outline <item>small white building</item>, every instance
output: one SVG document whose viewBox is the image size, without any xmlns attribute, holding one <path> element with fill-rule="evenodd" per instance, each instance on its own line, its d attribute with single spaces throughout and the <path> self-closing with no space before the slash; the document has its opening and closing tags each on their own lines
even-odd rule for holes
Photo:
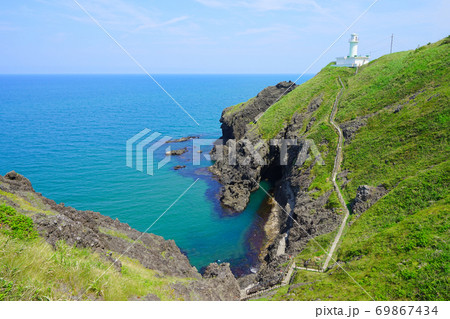
<svg viewBox="0 0 450 319">
<path fill-rule="evenodd" d="M 350 44 L 349 55 L 345 57 L 340 57 L 336 58 L 336 66 L 341 67 L 359 67 L 365 64 L 369 63 L 370 57 L 369 55 L 363 56 L 358 56 L 358 47 L 359 39 L 357 34 L 353 33 L 349 41 Z"/>
</svg>

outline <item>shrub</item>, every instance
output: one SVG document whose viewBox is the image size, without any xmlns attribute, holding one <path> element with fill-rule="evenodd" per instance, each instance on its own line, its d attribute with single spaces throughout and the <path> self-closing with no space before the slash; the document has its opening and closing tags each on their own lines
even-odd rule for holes
<svg viewBox="0 0 450 319">
<path fill-rule="evenodd" d="M 35 231 L 33 222 L 31 218 L 17 213 L 15 209 L 11 207 L 2 204 L 0 207 L 0 232 L 10 236 L 14 238 L 23 239 L 32 239 L 37 237 L 38 233 Z"/>
</svg>

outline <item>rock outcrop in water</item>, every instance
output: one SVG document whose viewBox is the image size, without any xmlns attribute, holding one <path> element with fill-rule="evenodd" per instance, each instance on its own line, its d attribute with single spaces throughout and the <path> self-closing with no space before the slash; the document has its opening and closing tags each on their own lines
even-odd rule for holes
<svg viewBox="0 0 450 319">
<path fill-rule="evenodd" d="M 56 203 L 35 192 L 30 181 L 23 176 L 14 172 L 10 172 L 4 176 L 0 176 L 0 190 L 10 195 L 0 195 L 0 199 L 8 205 L 15 208 L 19 211 L 23 209 L 20 205 L 20 198 L 28 200 L 32 199 L 43 213 L 30 214 L 40 235 L 50 244 L 54 246 L 60 241 L 79 247 L 88 248 L 102 256 L 107 262 L 111 262 L 120 273 L 121 269 L 121 262 L 112 257 L 112 252 L 120 256 L 125 256 L 138 261 L 145 267 L 156 271 L 163 276 L 167 276 L 190 279 L 183 285 L 177 283 L 172 286 L 178 299 L 189 300 L 239 300 L 239 289 L 236 280 L 230 271 L 229 264 L 211 264 L 207 269 L 203 277 L 195 267 L 191 266 L 187 257 L 182 253 L 173 240 L 168 240 L 153 234 L 140 232 L 132 228 L 127 224 L 92 211 L 79 211 L 71 207 Z M 152 295 L 145 299 L 152 300 Z"/>
<path fill-rule="evenodd" d="M 177 139 L 173 139 L 165 142 L 166 143 L 179 143 L 188 141 L 192 139 L 197 139 L 200 137 L 198 136 L 188 136 L 186 137 L 182 137 Z"/>
<path fill-rule="evenodd" d="M 178 156 L 183 154 L 187 152 L 188 152 L 188 151 L 187 147 L 184 148 L 176 150 L 173 150 L 166 152 L 166 155 Z"/>
<path fill-rule="evenodd" d="M 218 178 L 220 182 L 224 185 L 220 197 L 222 204 L 238 212 L 243 211 L 248 204 L 250 193 L 258 189 L 258 185 L 265 166 L 258 162 L 257 159 L 251 157 L 251 151 L 244 139 L 255 145 L 260 136 L 252 133 L 250 123 L 256 121 L 269 107 L 283 96 L 293 90 L 297 85 L 289 81 L 290 82 L 281 82 L 275 86 L 267 87 L 256 96 L 245 103 L 225 109 L 220 119 L 222 131 L 222 142 L 221 149 L 217 146 L 212 150 L 212 155 L 216 162 L 210 169 Z M 259 150 L 262 159 L 271 158 L 270 149 L 268 145 L 263 144 Z M 230 153 L 236 147 L 236 161 L 235 165 L 230 165 L 228 160 Z M 246 162 L 245 158 L 250 158 L 250 162 Z M 222 157 L 217 157 L 220 151 Z M 237 146 L 232 145 L 236 140 Z"/>
</svg>

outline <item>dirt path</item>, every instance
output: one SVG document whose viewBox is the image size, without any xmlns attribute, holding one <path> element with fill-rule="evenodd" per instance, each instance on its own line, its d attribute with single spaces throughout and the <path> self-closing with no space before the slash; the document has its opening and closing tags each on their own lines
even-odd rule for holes
<svg viewBox="0 0 450 319">
<path fill-rule="evenodd" d="M 345 214 L 337 234 L 334 240 L 323 267 L 322 272 L 326 270 L 338 243 L 346 224 L 349 215 L 349 211 L 344 200 L 336 180 L 337 173 L 339 172 L 341 163 L 343 158 L 342 149 L 344 139 L 342 131 L 339 126 L 335 123 L 334 119 L 337 112 L 337 107 L 341 96 L 345 87 L 339 76 L 339 82 L 342 87 L 339 92 L 334 103 L 332 111 L 330 115 L 330 122 L 338 133 L 338 143 L 334 166 L 332 173 L 332 181 L 340 202 L 344 210 Z M 267 289 L 248 295 L 246 290 L 241 290 L 241 300 L 247 300 L 261 296 L 273 290 L 289 284 L 292 275 L 296 269 L 320 272 L 320 270 L 310 269 L 300 267 L 296 267 L 295 262 L 292 262 L 286 274 L 281 283 L 281 284 L 273 286 Z"/>
<path fill-rule="evenodd" d="M 341 96 L 345 88 L 339 76 L 339 82 L 342 87 L 339 92 L 334 103 L 332 111 L 330 117 L 330 122 L 333 126 L 337 132 L 339 137 L 334 166 L 332 174 L 332 181 L 340 202 L 344 210 L 345 214 L 340 227 L 325 261 L 322 271 L 326 270 L 334 252 L 339 241 L 346 224 L 347 220 L 349 216 L 349 211 L 344 200 L 339 187 L 337 184 L 336 179 L 337 173 L 339 172 L 341 163 L 343 158 L 342 150 L 344 137 L 342 131 L 339 126 L 335 123 L 334 119 L 337 112 L 337 107 Z"/>
</svg>

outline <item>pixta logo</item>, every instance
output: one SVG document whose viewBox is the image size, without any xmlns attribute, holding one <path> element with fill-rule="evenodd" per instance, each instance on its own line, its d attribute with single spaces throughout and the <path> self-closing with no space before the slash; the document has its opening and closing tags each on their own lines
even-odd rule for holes
<svg viewBox="0 0 450 319">
<path fill-rule="evenodd" d="M 157 132 L 152 133 L 150 129 L 146 128 L 126 141 L 126 165 L 131 168 L 135 167 L 136 169 L 149 175 L 153 175 L 154 173 L 155 156 L 154 155 L 156 150 L 160 148 L 173 138 L 166 136 L 162 136 L 162 134 Z M 161 160 L 157 162 L 157 168 L 159 169 L 171 161 L 170 150 L 171 152 L 171 147 L 167 146 L 165 150 L 167 155 Z M 134 155 L 135 153 L 135 166 L 133 166 L 133 161 Z"/>
<path fill-rule="evenodd" d="M 276 165 L 283 166 L 287 165 L 302 166 L 306 161 L 311 160 L 316 164 L 321 165 L 325 164 L 317 147 L 312 139 L 272 139 L 271 141 L 242 139 L 238 140 L 230 139 L 225 142 L 221 140 L 211 139 L 201 139 L 196 136 L 191 136 L 174 140 L 169 136 L 164 136 L 160 133 L 152 131 L 146 128 L 131 138 L 126 143 L 126 165 L 131 168 L 135 168 L 139 171 L 144 172 L 149 175 L 154 175 L 155 166 L 160 169 L 172 160 L 172 155 L 178 155 L 189 152 L 190 159 L 193 166 L 201 165 L 202 159 L 208 161 L 208 165 L 212 165 L 211 160 L 218 161 L 230 166 L 244 166 L 255 165 L 259 166 Z M 189 148 L 184 144 L 182 148 L 172 151 L 170 144 L 192 143 Z M 214 158 L 212 159 L 209 152 L 214 147 Z M 163 151 L 156 152 L 165 145 L 167 145 Z M 208 152 L 203 152 L 202 147 L 206 150 L 208 147 Z M 279 163 L 273 159 L 278 158 Z"/>
</svg>

